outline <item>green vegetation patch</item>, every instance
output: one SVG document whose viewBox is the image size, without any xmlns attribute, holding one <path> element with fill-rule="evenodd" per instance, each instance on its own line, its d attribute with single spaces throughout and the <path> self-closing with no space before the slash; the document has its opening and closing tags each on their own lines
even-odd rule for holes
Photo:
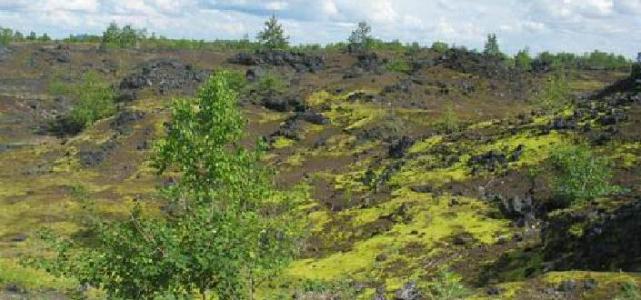
<svg viewBox="0 0 641 300">
<path fill-rule="evenodd" d="M 490 209 L 485 203 L 474 199 L 466 198 L 460 200 L 468 204 L 458 207 L 450 207 L 447 196 L 436 198 L 428 194 L 415 193 L 404 188 L 393 193 L 390 201 L 372 208 L 362 209 L 352 209 L 339 213 L 339 215 L 350 215 L 356 224 L 365 224 L 389 214 L 403 204 L 406 208 L 404 221 L 397 221 L 389 231 L 356 243 L 349 251 L 332 254 L 326 257 L 297 260 L 287 269 L 287 274 L 295 278 L 326 280 L 348 277 L 364 280 L 395 281 L 389 277 L 391 273 L 383 271 L 392 263 L 401 259 L 406 260 L 406 268 L 395 273 L 407 276 L 421 271 L 417 260 L 438 253 L 443 241 L 457 233 L 466 232 L 470 234 L 479 242 L 485 244 L 493 244 L 498 236 L 510 231 L 508 221 L 488 219 L 482 215 Z M 405 257 L 401 254 L 403 249 L 414 244 L 419 245 L 426 250 L 417 257 Z M 383 253 L 389 256 L 386 262 L 377 262 L 376 257 Z"/>
</svg>

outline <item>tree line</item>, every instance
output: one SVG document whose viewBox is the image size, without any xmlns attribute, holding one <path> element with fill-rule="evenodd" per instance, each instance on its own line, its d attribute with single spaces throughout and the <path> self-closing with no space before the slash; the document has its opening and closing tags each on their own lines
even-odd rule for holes
<svg viewBox="0 0 641 300">
<path fill-rule="evenodd" d="M 329 51 L 336 50 L 353 52 L 381 50 L 405 52 L 411 53 L 428 48 L 437 52 L 444 52 L 451 48 L 449 44 L 439 41 L 435 42 L 429 47 L 422 47 L 418 42 L 410 43 L 403 43 L 397 40 L 387 41 L 376 38 L 372 35 L 372 28 L 366 21 L 359 22 L 346 41 L 322 45 L 318 44 L 290 45 L 289 37 L 274 14 L 265 22 L 263 29 L 257 35 L 255 40 L 251 40 L 247 34 L 239 40 L 220 40 L 210 41 L 191 39 L 171 39 L 154 33 L 148 34 L 147 29 L 137 29 L 130 25 L 120 26 L 113 21 L 101 35 L 91 35 L 87 34 L 71 35 L 61 41 L 67 43 L 99 43 L 102 48 L 139 48 L 235 50 L 286 49 L 302 51 Z M 482 53 L 488 55 L 502 58 L 507 63 L 519 69 L 526 71 L 540 71 L 564 69 L 586 69 L 613 70 L 630 68 L 632 61 L 622 55 L 595 50 L 589 53 L 579 54 L 565 52 L 553 53 L 546 51 L 533 56 L 527 47 L 510 56 L 501 51 L 496 34 L 489 34 Z M 44 42 L 52 40 L 46 33 L 39 36 L 34 32 L 25 36 L 21 32 L 0 27 L 0 45 L 6 45 L 13 42 L 39 41 Z"/>
</svg>

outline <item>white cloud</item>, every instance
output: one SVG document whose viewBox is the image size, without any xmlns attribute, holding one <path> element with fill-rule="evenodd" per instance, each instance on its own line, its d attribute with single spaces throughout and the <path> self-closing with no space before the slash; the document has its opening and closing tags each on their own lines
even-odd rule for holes
<svg viewBox="0 0 641 300">
<path fill-rule="evenodd" d="M 641 39 L 636 33 L 641 31 L 641 0 L 459 0 L 455 1 L 391 0 L 126 0 L 0 0 L 0 24 L 28 31 L 46 32 L 59 37 L 74 33 L 100 33 L 109 22 L 130 23 L 167 36 L 213 39 L 218 38 L 238 38 L 247 33 L 253 36 L 261 27 L 266 16 L 276 13 L 295 42 L 309 42 L 324 43 L 344 40 L 358 21 L 365 20 L 371 23 L 375 36 L 386 39 L 399 39 L 406 42 L 418 41 L 424 45 L 439 40 L 475 48 L 481 48 L 487 33 L 497 32 L 503 49 L 512 52 L 529 45 L 533 51 L 550 50 L 587 51 L 597 48 L 624 53 L 631 56 L 639 50 Z"/>
</svg>

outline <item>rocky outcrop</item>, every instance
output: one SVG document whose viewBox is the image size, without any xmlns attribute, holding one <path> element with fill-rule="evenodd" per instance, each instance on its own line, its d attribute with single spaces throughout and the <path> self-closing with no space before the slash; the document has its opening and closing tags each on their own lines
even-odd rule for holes
<svg viewBox="0 0 641 300">
<path fill-rule="evenodd" d="M 161 95 L 165 94 L 173 90 L 178 90 L 186 92 L 193 92 L 200 84 L 206 80 L 210 73 L 209 71 L 196 69 L 192 66 L 173 59 L 159 59 L 145 63 L 138 67 L 138 71 L 123 78 L 119 85 L 120 96 L 120 100 L 132 100 L 137 98 L 137 91 L 147 88 L 150 88 Z"/>
<path fill-rule="evenodd" d="M 267 51 L 258 51 L 254 53 L 241 52 L 229 59 L 230 63 L 248 66 L 270 65 L 273 66 L 288 66 L 299 72 L 315 72 L 324 68 L 324 58 L 321 56 L 310 55 L 298 52 L 281 50 L 271 50 Z"/>
<path fill-rule="evenodd" d="M 586 209 L 582 211 L 571 211 L 556 214 L 552 216 L 542 230 L 542 236 L 545 252 L 545 258 L 553 263 L 553 268 L 559 270 L 579 269 L 605 271 L 638 271 L 641 266 L 641 199 L 637 199 L 609 213 L 599 209 Z"/>
</svg>

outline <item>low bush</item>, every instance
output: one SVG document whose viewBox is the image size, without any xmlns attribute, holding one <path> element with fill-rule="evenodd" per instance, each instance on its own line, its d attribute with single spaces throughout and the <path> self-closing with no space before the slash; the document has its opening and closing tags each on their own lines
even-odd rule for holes
<svg viewBox="0 0 641 300">
<path fill-rule="evenodd" d="M 444 271 L 440 271 L 436 279 L 428 283 L 430 295 L 430 299 L 450 300 L 459 299 L 463 299 L 471 293 L 461 282 L 461 277 L 457 274 L 452 272 Z"/>
<path fill-rule="evenodd" d="M 552 187 L 554 194 L 558 199 L 570 204 L 594 199 L 598 197 L 609 195 L 621 190 L 620 188 L 611 184 L 611 180 L 613 176 L 612 167 L 612 162 L 608 159 L 604 157 L 598 157 L 585 145 L 578 145 L 559 148 L 553 151 L 549 159 L 555 173 L 552 177 Z"/>
<path fill-rule="evenodd" d="M 388 71 L 395 72 L 404 73 L 408 73 L 411 71 L 411 67 L 409 63 L 405 60 L 401 59 L 394 59 L 387 63 L 386 68 Z"/>
<path fill-rule="evenodd" d="M 446 106 L 444 114 L 438 119 L 435 126 L 439 130 L 449 134 L 457 132 L 461 129 L 460 121 L 454 110 L 452 102 Z"/>
<path fill-rule="evenodd" d="M 541 108 L 545 110 L 552 111 L 558 110 L 563 108 L 570 102 L 569 84 L 565 74 L 561 72 L 557 72 L 548 77 L 547 81 L 542 89 L 541 94 L 536 104 Z"/>
<path fill-rule="evenodd" d="M 261 77 L 257 84 L 257 89 L 258 87 L 259 92 L 264 93 L 270 94 L 281 93 L 286 89 L 286 85 L 282 79 L 273 73 L 268 73 Z"/>
<path fill-rule="evenodd" d="M 100 75 L 94 72 L 88 72 L 82 78 L 81 82 L 77 84 L 68 84 L 58 80 L 54 80 L 49 86 L 49 92 L 55 95 L 64 95 L 73 98 L 75 102 L 74 106 L 65 117 L 57 122 L 54 126 L 54 130 L 61 134 L 75 134 L 100 119 L 111 116 L 117 110 L 114 102 L 115 96 L 113 89 Z"/>
<path fill-rule="evenodd" d="M 641 299 L 641 293 L 639 290 L 638 285 L 633 280 L 622 285 L 621 290 L 616 297 L 615 300 L 632 300 Z"/>
</svg>

